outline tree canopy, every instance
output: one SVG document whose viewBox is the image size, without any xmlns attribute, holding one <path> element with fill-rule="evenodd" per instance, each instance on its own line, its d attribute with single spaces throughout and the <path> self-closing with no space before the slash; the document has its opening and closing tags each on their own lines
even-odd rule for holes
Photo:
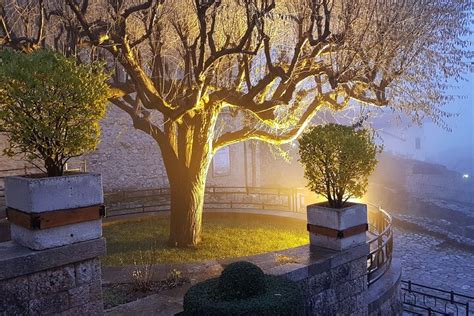
<svg viewBox="0 0 474 316">
<path fill-rule="evenodd" d="M 256 140 L 278 145 L 295 140 L 323 107 L 339 110 L 356 103 L 368 106 L 389 107 L 405 112 L 418 121 L 427 116 L 440 124 L 446 114 L 439 107 L 450 99 L 448 78 L 460 79 L 469 68 L 469 58 L 473 56 L 465 36 L 470 34 L 470 25 L 473 3 L 469 0 L 143 0 L 4 0 L 0 5 L 0 45 L 27 52 L 46 46 L 52 47 L 66 55 L 74 55 L 85 63 L 98 59 L 106 61 L 115 74 L 110 83 L 113 93 L 109 100 L 129 115 L 135 128 L 151 136 L 159 146 L 170 184 L 171 198 L 171 244 L 194 245 L 199 241 L 205 181 L 212 157 L 220 148 L 243 141 Z"/>
<path fill-rule="evenodd" d="M 333 124 L 313 127 L 303 134 L 299 140 L 299 148 L 300 158 L 305 170 L 305 177 L 308 181 L 308 187 L 315 193 L 326 197 L 331 208 L 343 208 L 347 200 L 353 197 L 362 197 L 367 190 L 368 178 L 377 165 L 376 154 L 382 149 L 374 143 L 372 133 L 366 129 L 355 129 L 355 127 Z"/>
<path fill-rule="evenodd" d="M 472 54 L 464 37 L 469 33 L 469 15 L 472 11 L 471 1 L 377 0 L 352 1 L 332 0 L 224 0 L 72 1 L 28 1 L 28 5 L 21 5 L 21 1 L 11 0 L 1 7 L 4 45 L 31 49 L 40 44 L 55 46 L 69 54 L 77 54 L 91 47 L 101 48 L 126 71 L 127 76 L 116 75 L 114 102 L 132 116 L 136 126 L 150 134 L 169 134 L 149 117 L 149 111 L 159 111 L 161 120 L 178 123 L 210 108 L 226 109 L 232 113 L 238 113 L 239 122 L 234 130 L 218 127 L 213 139 L 213 151 L 229 144 L 248 139 L 262 140 L 277 144 L 295 139 L 321 106 L 339 109 L 354 101 L 368 105 L 389 106 L 405 112 L 417 120 L 427 116 L 440 123 L 445 113 L 438 108 L 448 99 L 446 78 L 453 77 L 459 79 L 468 68 L 468 59 Z M 13 26 L 14 18 L 7 15 L 9 8 L 13 15 L 20 15 L 26 23 L 36 23 L 37 27 L 22 28 Z"/>
<path fill-rule="evenodd" d="M 99 141 L 100 131 L 99 121 L 105 114 L 109 88 L 107 83 L 108 75 L 104 73 L 102 65 L 97 63 L 77 65 L 74 58 L 66 58 L 62 55 L 46 50 L 38 50 L 30 54 L 19 53 L 9 50 L 0 51 L 0 132 L 6 133 L 10 145 L 4 150 L 7 155 L 25 154 L 26 158 L 35 164 L 42 160 L 48 176 L 58 176 L 63 174 L 65 164 L 69 159 L 94 150 Z"/>
</svg>

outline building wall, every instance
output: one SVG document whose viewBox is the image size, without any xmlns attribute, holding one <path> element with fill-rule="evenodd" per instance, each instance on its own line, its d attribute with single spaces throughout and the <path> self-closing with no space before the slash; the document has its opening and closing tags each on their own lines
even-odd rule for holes
<svg viewBox="0 0 474 316">
<path fill-rule="evenodd" d="M 83 157 L 87 162 L 87 167 L 88 171 L 101 173 L 103 178 L 104 191 L 131 190 L 168 186 L 166 172 L 161 157 L 161 153 L 155 141 L 148 135 L 135 129 L 132 125 L 131 120 L 127 114 L 114 106 L 109 106 L 106 117 L 101 121 L 102 133 L 100 143 L 96 151 Z"/>
<path fill-rule="evenodd" d="M 134 128 L 131 120 L 127 114 L 111 104 L 108 109 L 107 115 L 101 122 L 102 131 L 101 140 L 96 151 L 75 159 L 77 161 L 85 160 L 87 165 L 87 171 L 101 173 L 103 177 L 103 184 L 105 192 L 165 187 L 169 186 L 166 172 L 158 145 L 150 136 Z M 211 165 L 208 173 L 207 184 L 213 186 L 255 186 L 259 185 L 258 152 L 258 146 L 251 143 L 239 143 L 229 147 L 229 161 L 228 172 L 224 175 L 215 173 L 214 161 Z M 0 170 L 22 168 L 29 164 L 20 158 L 14 159 L 0 155 Z M 5 136 L 0 136 L 0 150 L 6 147 L 6 140 Z"/>
<path fill-rule="evenodd" d="M 0 134 L 0 170 L 7 170 L 12 169 L 23 168 L 25 165 L 25 163 L 20 157 L 12 158 L 4 156 L 3 153 L 4 150 L 7 146 L 7 137 L 4 135 Z"/>
<path fill-rule="evenodd" d="M 427 160 L 427 139 L 424 133 L 423 127 L 418 126 L 406 127 L 394 125 L 390 125 L 388 126 L 377 130 L 379 137 L 379 141 L 384 147 L 385 152 L 411 159 L 423 161 Z"/>
<path fill-rule="evenodd" d="M 474 204 L 474 181 L 470 178 L 463 178 L 461 174 L 455 173 L 447 173 L 443 174 L 434 175 L 428 174 L 414 174 L 407 178 L 407 190 L 415 196 L 424 199 L 435 199 L 459 202 L 464 203 Z"/>
</svg>

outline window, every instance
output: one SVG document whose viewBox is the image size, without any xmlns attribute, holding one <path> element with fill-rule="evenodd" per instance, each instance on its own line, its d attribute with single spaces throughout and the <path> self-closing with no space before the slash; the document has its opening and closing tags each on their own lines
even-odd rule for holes
<svg viewBox="0 0 474 316">
<path fill-rule="evenodd" d="M 421 149 L 421 139 L 418 137 L 416 137 L 415 142 L 415 147 L 417 150 Z"/>
<path fill-rule="evenodd" d="M 230 174 L 230 154 L 229 147 L 225 147 L 221 149 L 214 155 L 213 162 L 213 175 L 216 176 L 225 176 Z"/>
</svg>

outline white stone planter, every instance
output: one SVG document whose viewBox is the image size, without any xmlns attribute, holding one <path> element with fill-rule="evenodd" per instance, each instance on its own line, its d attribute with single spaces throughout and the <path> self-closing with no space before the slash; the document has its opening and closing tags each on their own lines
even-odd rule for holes
<svg viewBox="0 0 474 316">
<path fill-rule="evenodd" d="M 325 202 L 307 206 L 307 221 L 309 225 L 312 225 L 316 233 L 310 232 L 310 244 L 315 246 L 327 248 L 335 250 L 344 250 L 366 242 L 367 239 L 365 230 L 363 227 L 367 228 L 367 206 L 364 204 L 350 203 L 345 208 L 338 209 L 327 207 Z M 327 235 L 339 233 L 339 237 Z"/>
<path fill-rule="evenodd" d="M 40 215 L 44 213 L 61 210 L 67 210 L 99 205 L 103 204 L 102 180 L 100 174 L 83 173 L 56 177 L 6 177 L 5 182 L 6 207 L 28 214 Z M 34 250 L 40 250 L 98 238 L 102 236 L 101 219 L 97 219 L 63 226 L 44 229 L 30 229 L 11 223 L 11 237 L 13 241 Z"/>
</svg>

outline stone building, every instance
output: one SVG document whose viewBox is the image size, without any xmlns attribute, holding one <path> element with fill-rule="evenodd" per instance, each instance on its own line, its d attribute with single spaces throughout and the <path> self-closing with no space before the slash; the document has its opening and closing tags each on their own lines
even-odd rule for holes
<svg viewBox="0 0 474 316">
<path fill-rule="evenodd" d="M 102 130 L 101 141 L 96 151 L 76 159 L 75 162 L 85 161 L 88 171 L 103 174 L 104 191 L 109 192 L 116 191 L 168 187 L 168 182 L 166 173 L 158 145 L 150 136 L 134 128 L 128 114 L 110 104 L 106 117 L 101 122 Z M 237 143 L 222 149 L 215 156 L 209 170 L 207 181 L 208 186 L 224 186 L 231 187 L 260 186 L 260 152 L 262 146 L 254 142 Z M 23 168 L 31 165 L 19 158 L 0 156 L 0 172 L 12 169 L 19 169 L 15 173 L 24 173 Z M 6 147 L 6 136 L 0 136 L 0 150 Z"/>
</svg>

